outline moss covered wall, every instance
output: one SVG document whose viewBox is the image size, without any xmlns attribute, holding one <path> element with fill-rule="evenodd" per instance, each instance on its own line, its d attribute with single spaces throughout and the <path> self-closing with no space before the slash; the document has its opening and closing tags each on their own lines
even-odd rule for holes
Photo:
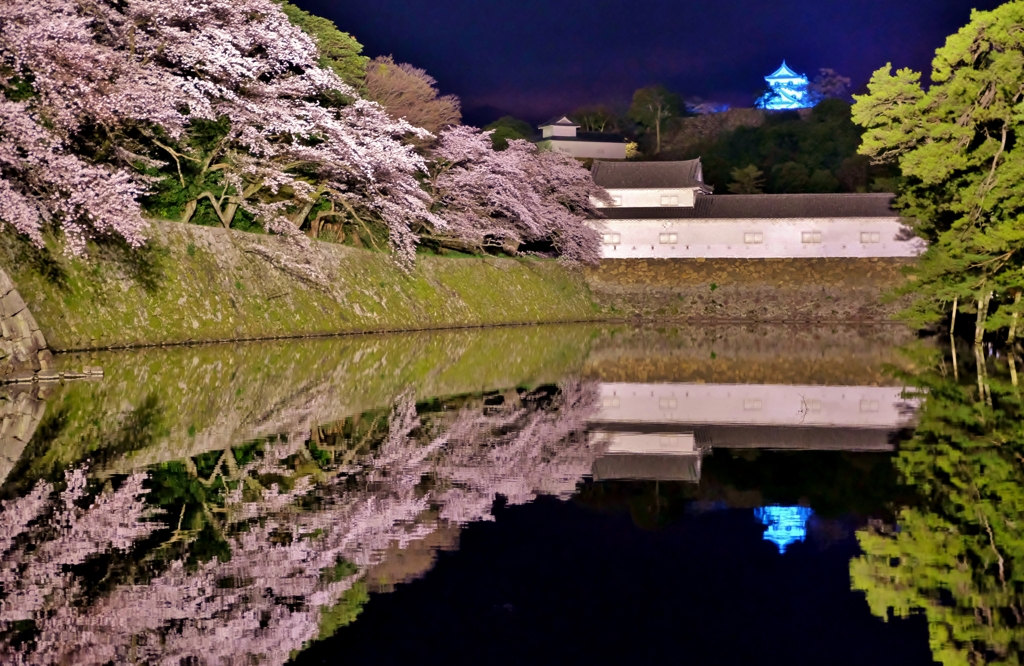
<svg viewBox="0 0 1024 666">
<path fill-rule="evenodd" d="M 528 259 L 420 257 L 414 271 L 405 274 L 388 255 L 313 240 L 306 248 L 279 237 L 172 223 L 155 224 L 152 247 L 140 253 L 109 246 L 95 248 L 88 260 L 69 259 L 56 244 L 40 252 L 9 234 L 0 236 L 0 265 L 9 271 L 53 350 L 67 350 L 225 340 L 321 335 L 354 332 L 573 321 L 597 318 L 601 313 L 593 307 L 582 271 L 569 269 L 557 262 Z"/>
</svg>

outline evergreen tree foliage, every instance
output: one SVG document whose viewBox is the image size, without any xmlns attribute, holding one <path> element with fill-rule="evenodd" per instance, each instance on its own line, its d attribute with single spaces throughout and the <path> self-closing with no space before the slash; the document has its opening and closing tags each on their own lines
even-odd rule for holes
<svg viewBox="0 0 1024 666">
<path fill-rule="evenodd" d="M 291 23 L 315 39 L 320 56 L 320 66 L 333 70 L 344 82 L 357 89 L 361 89 L 365 79 L 369 57 L 361 55 L 363 47 L 353 36 L 338 29 L 334 23 L 328 19 L 309 13 L 286 1 L 280 1 L 281 8 Z"/>
<path fill-rule="evenodd" d="M 871 167 L 866 158 L 857 155 L 857 149 L 861 142 L 861 130 L 851 120 L 850 104 L 840 99 L 826 99 L 804 116 L 796 112 L 776 112 L 765 114 L 764 123 L 757 127 L 741 127 L 718 135 L 709 142 L 700 143 L 673 157 L 686 158 L 701 157 L 706 182 L 722 191 L 735 180 L 732 172 L 752 166 L 768 175 L 762 190 L 769 193 L 829 192 L 860 192 L 884 189 L 878 179 L 889 174 L 891 168 L 880 166 Z"/>
<path fill-rule="evenodd" d="M 505 116 L 487 125 L 483 129 L 490 132 L 491 141 L 494 149 L 500 151 L 507 149 L 511 140 L 529 140 L 534 134 L 533 126 L 528 122 L 509 116 Z"/>
<path fill-rule="evenodd" d="M 914 230 L 930 244 L 907 289 L 917 297 L 908 317 L 918 325 L 942 320 L 958 304 L 969 304 L 967 310 L 978 312 L 979 327 L 994 330 L 1011 326 L 1020 310 L 1020 295 L 1024 289 L 1024 193 L 1020 186 L 1024 175 L 1024 150 L 1017 141 L 1022 135 L 1024 88 L 1024 2 L 1016 0 L 989 12 L 973 11 L 970 23 L 948 39 L 933 61 L 930 88 L 921 85 L 921 74 L 904 68 L 893 73 L 889 64 L 874 73 L 866 95 L 856 96 L 853 120 L 866 129 L 860 152 L 881 163 L 898 164 L 903 176 L 897 205 L 914 223 Z M 990 305 L 995 307 L 994 314 L 985 321 Z"/>
<path fill-rule="evenodd" d="M 732 181 L 729 185 L 728 189 L 731 194 L 759 194 L 763 192 L 764 180 L 764 173 L 754 165 L 752 164 L 742 168 L 737 167 L 731 171 Z"/>
<path fill-rule="evenodd" d="M 635 122 L 648 132 L 653 133 L 655 142 L 653 154 L 657 155 L 661 150 L 662 136 L 668 121 L 680 115 L 683 108 L 683 101 L 681 97 L 662 86 L 649 86 L 635 91 L 630 109 L 628 113 L 629 119 Z"/>
</svg>

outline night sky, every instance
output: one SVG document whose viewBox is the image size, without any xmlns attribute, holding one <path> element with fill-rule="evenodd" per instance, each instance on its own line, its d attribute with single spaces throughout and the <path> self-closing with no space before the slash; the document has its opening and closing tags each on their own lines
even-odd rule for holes
<svg viewBox="0 0 1024 666">
<path fill-rule="evenodd" d="M 536 121 L 589 104 L 604 103 L 625 109 L 635 88 L 660 83 L 688 97 L 751 107 L 755 94 L 784 58 L 794 70 L 813 76 L 821 67 L 830 67 L 851 78 L 855 89 L 864 85 L 873 71 L 886 63 L 926 70 L 937 46 L 969 20 L 971 8 L 993 9 L 1001 0 L 634 0 L 292 0 L 302 8 L 332 20 L 363 43 L 368 56 L 388 55 L 423 68 L 438 80 L 441 91 L 461 96 L 466 123 L 482 124 L 506 113 Z"/>
</svg>

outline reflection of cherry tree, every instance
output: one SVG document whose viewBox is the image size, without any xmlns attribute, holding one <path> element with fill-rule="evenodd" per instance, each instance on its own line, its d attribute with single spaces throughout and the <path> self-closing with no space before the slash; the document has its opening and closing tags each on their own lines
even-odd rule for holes
<svg viewBox="0 0 1024 666">
<path fill-rule="evenodd" d="M 178 515 L 164 514 L 165 526 L 148 519 L 144 473 L 90 494 L 83 470 L 70 473 L 62 491 L 42 483 L 24 497 L 5 504 L 0 517 L 0 548 L 4 549 L 0 582 L 0 653 L 6 662 L 27 664 L 135 662 L 160 663 L 249 663 L 257 655 L 267 663 L 284 663 L 294 651 L 320 637 L 321 620 L 389 546 L 422 538 L 439 527 L 438 518 L 453 524 L 489 519 L 494 499 L 501 493 L 513 504 L 528 502 L 539 494 L 569 495 L 593 460 L 586 437 L 580 433 L 595 404 L 596 391 L 590 385 L 570 384 L 558 391 L 536 392 L 497 406 L 470 402 L 458 409 L 419 414 L 411 397 L 400 400 L 389 418 L 387 433 L 359 467 L 312 466 L 305 432 L 266 445 L 260 455 L 247 460 L 230 450 L 216 462 L 214 474 L 194 480 L 221 489 L 221 500 L 203 509 L 229 546 L 231 555 L 197 562 L 179 553 L 159 563 L 169 544 L 190 538 Z M 76 566 L 93 561 L 97 571 L 103 558 L 128 562 L 116 571 L 111 565 L 99 589 Z"/>
</svg>

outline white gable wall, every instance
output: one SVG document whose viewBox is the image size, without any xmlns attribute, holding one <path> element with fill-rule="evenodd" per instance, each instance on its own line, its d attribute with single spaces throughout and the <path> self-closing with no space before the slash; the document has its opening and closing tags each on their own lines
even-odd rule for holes
<svg viewBox="0 0 1024 666">
<path fill-rule="evenodd" d="M 625 189 L 606 188 L 613 199 L 616 207 L 694 207 L 697 188 L 676 188 L 642 189 L 633 188 Z M 598 203 L 599 207 L 605 205 Z"/>
<path fill-rule="evenodd" d="M 901 387 L 837 386 L 813 386 L 669 383 L 657 384 L 627 383 L 600 383 L 600 391 L 602 400 L 599 412 L 587 421 L 593 426 L 608 423 L 663 424 L 729 424 L 761 426 L 847 427 L 893 429 L 905 427 L 913 423 L 913 409 L 918 406 L 918 401 L 903 399 Z"/>
<path fill-rule="evenodd" d="M 576 158 L 596 158 L 616 160 L 622 160 L 626 159 L 625 150 L 625 143 L 578 141 L 560 141 L 554 139 L 548 142 L 552 151 Z"/>
<path fill-rule="evenodd" d="M 926 246 L 922 239 L 899 240 L 908 230 L 898 217 L 886 218 L 743 219 L 655 220 L 595 220 L 591 223 L 603 234 L 602 257 L 606 259 L 649 258 L 811 258 L 834 257 L 917 257 Z"/>
</svg>

